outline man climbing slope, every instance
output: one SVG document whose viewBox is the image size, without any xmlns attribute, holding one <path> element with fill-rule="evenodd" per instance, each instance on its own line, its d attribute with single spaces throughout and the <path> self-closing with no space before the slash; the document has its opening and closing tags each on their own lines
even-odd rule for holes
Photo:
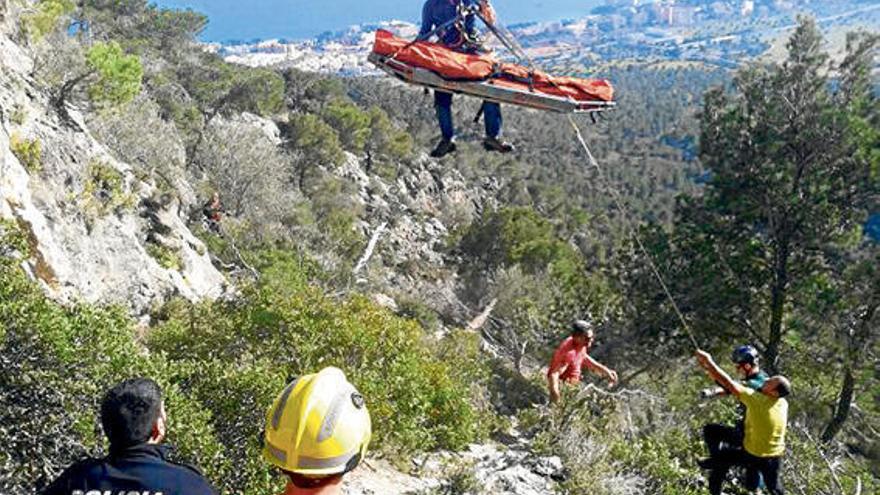
<svg viewBox="0 0 880 495">
<path fill-rule="evenodd" d="M 737 449 L 742 448 L 744 433 L 744 422 L 745 408 L 741 407 L 739 420 L 732 426 L 713 423 L 705 425 L 703 429 L 703 435 L 710 457 L 716 457 L 723 448 Z M 741 384 L 759 392 L 769 377 L 760 367 L 757 349 L 750 345 L 742 345 L 733 350 L 731 357 L 737 372 L 742 379 Z M 700 394 L 705 398 L 717 397 L 730 395 L 726 390 L 721 386 L 703 390 Z"/>
<path fill-rule="evenodd" d="M 495 20 L 495 12 L 488 0 L 427 0 L 423 7 L 421 28 L 419 34 L 419 40 L 429 36 L 431 32 L 458 18 L 461 9 L 478 7 L 484 19 L 494 24 Z M 473 53 L 479 50 L 479 42 L 475 27 L 476 17 L 474 13 L 468 12 L 461 19 L 436 33 L 440 43 L 453 50 L 465 53 Z M 442 139 L 431 153 L 432 157 L 441 157 L 456 150 L 455 133 L 452 114 L 452 93 L 434 90 L 434 103 L 441 132 Z M 505 153 L 513 151 L 515 147 L 501 139 L 502 118 L 500 104 L 484 100 L 482 110 L 484 115 L 486 135 L 483 144 L 485 149 Z"/>
<path fill-rule="evenodd" d="M 560 382 L 575 384 L 579 383 L 581 378 L 581 370 L 584 365 L 596 375 L 608 378 L 610 387 L 618 382 L 618 376 L 616 372 L 590 357 L 588 353 L 594 339 L 594 332 L 591 324 L 584 320 L 577 320 L 572 323 L 571 335 L 562 342 L 555 352 L 547 373 L 548 385 L 551 403 L 556 403 L 560 397 Z"/>
<path fill-rule="evenodd" d="M 785 437 L 787 426 L 788 404 L 785 398 L 790 394 L 791 386 L 786 377 L 776 376 L 767 379 L 760 391 L 756 391 L 733 380 L 715 363 L 710 354 L 700 350 L 695 353 L 699 364 L 710 377 L 735 396 L 746 406 L 745 431 L 742 449 L 724 449 L 715 457 L 711 459 L 709 483 L 709 490 L 712 495 L 721 495 L 723 482 L 730 467 L 737 465 L 744 466 L 749 474 L 746 481 L 746 489 L 755 490 L 758 484 L 757 473 L 762 476 L 767 489 L 773 495 L 784 495 L 781 479 L 782 458 L 785 451 Z"/>
</svg>

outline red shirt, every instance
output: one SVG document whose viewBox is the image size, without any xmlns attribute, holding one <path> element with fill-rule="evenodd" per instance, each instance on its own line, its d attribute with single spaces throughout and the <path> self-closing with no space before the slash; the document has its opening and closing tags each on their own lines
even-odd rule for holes
<svg viewBox="0 0 880 495">
<path fill-rule="evenodd" d="M 574 383 L 580 382 L 581 376 L 581 369 L 588 357 L 589 345 L 580 345 L 575 344 L 573 337 L 567 337 L 560 345 L 555 352 L 548 370 L 548 376 L 554 372 L 568 365 L 567 369 L 559 377 L 564 381 Z"/>
</svg>

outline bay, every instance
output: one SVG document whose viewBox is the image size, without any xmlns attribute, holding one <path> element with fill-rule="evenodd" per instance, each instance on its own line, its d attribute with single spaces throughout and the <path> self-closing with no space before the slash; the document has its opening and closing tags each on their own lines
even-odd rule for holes
<svg viewBox="0 0 880 495">
<path fill-rule="evenodd" d="M 311 38 L 324 32 L 342 30 L 352 25 L 395 19 L 418 23 L 420 16 L 423 0 L 231 0 L 159 0 L 154 2 L 161 7 L 188 8 L 209 15 L 209 24 L 200 39 L 207 42 L 246 41 L 275 38 L 298 39 Z M 594 7 L 605 2 L 601 0 L 493 0 L 493 4 L 503 25 L 534 21 L 550 21 L 584 16 Z"/>
</svg>

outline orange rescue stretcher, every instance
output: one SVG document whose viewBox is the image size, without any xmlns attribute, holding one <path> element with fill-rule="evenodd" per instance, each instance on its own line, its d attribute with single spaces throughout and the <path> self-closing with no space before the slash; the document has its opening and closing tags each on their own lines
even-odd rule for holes
<svg viewBox="0 0 880 495">
<path fill-rule="evenodd" d="M 598 112 L 614 107 L 613 88 L 607 80 L 566 77 L 556 77 L 515 64 L 503 63 L 488 55 L 456 52 L 440 44 L 424 41 L 408 42 L 385 30 L 377 30 L 375 37 L 375 42 L 368 60 L 382 70 L 405 82 L 443 91 L 470 95 L 494 102 L 524 106 L 538 109 L 566 113 Z"/>
</svg>

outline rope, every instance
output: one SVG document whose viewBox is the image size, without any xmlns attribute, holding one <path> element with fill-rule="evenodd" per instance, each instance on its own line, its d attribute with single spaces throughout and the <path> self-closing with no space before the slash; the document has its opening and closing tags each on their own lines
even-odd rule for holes
<svg viewBox="0 0 880 495">
<path fill-rule="evenodd" d="M 523 62 L 527 63 L 530 69 L 534 70 L 535 65 L 533 61 L 518 44 L 513 38 L 502 31 L 503 28 L 489 22 L 481 12 L 477 11 L 475 13 L 477 16 L 496 37 L 502 44 L 506 48 L 522 63 Z"/>
<path fill-rule="evenodd" d="M 462 16 L 462 12 L 459 12 L 456 17 L 446 22 L 435 27 L 430 31 L 424 35 L 418 36 L 413 40 L 402 47 L 397 49 L 393 54 L 385 59 L 386 63 L 394 59 L 402 52 L 409 49 L 417 43 L 428 39 L 446 29 L 456 24 Z"/>
<path fill-rule="evenodd" d="M 690 326 L 684 316 L 655 263 L 645 247 L 636 231 L 629 222 L 630 216 L 621 199 L 619 192 L 611 185 L 599 163 L 595 158 L 586 142 L 580 129 L 573 117 L 569 113 L 568 120 L 576 134 L 577 139 L 585 153 L 589 162 L 597 171 L 600 178 L 610 192 L 616 207 L 624 218 L 625 228 L 630 237 L 634 240 L 648 263 L 653 274 L 663 289 L 692 345 L 698 350 L 700 347 Z"/>
<path fill-rule="evenodd" d="M 694 348 L 701 349 L 690 326 L 684 316 L 655 263 L 642 242 L 635 229 L 629 223 L 630 216 L 621 199 L 618 191 L 612 187 L 603 170 L 595 158 L 586 142 L 580 129 L 571 114 L 567 114 L 568 120 L 575 132 L 576 136 L 590 163 L 597 171 L 606 188 L 611 192 L 615 205 L 624 218 L 626 231 L 636 243 L 649 265 L 653 274 L 661 286 L 666 296 L 670 302 L 685 332 Z M 477 15 L 490 30 L 520 61 L 525 60 L 529 65 L 534 72 L 536 64 L 514 40 L 502 33 L 500 28 L 486 19 L 478 11 Z M 515 49 L 510 45 L 516 45 Z"/>
<path fill-rule="evenodd" d="M 624 218 L 626 230 L 648 262 L 653 274 L 661 286 L 666 296 L 670 302 L 685 332 L 694 348 L 699 349 L 699 345 L 690 326 L 684 316 L 655 263 L 642 242 L 635 229 L 629 223 L 630 216 L 621 199 L 619 192 L 612 187 L 603 170 L 595 158 L 586 142 L 580 129 L 573 117 L 569 113 L 568 120 L 576 134 L 577 139 L 585 153 L 590 163 L 597 171 L 601 179 L 612 194 L 615 205 Z M 479 11 L 475 11 L 476 16 L 480 19 L 508 50 L 521 61 L 527 62 L 532 72 L 534 72 L 536 64 L 525 52 L 512 37 L 501 31 L 504 28 L 489 22 Z M 392 59 L 401 51 L 407 48 L 420 39 L 418 38 L 395 53 L 388 59 Z M 440 28 L 439 27 L 427 35 L 429 37 Z"/>
</svg>

